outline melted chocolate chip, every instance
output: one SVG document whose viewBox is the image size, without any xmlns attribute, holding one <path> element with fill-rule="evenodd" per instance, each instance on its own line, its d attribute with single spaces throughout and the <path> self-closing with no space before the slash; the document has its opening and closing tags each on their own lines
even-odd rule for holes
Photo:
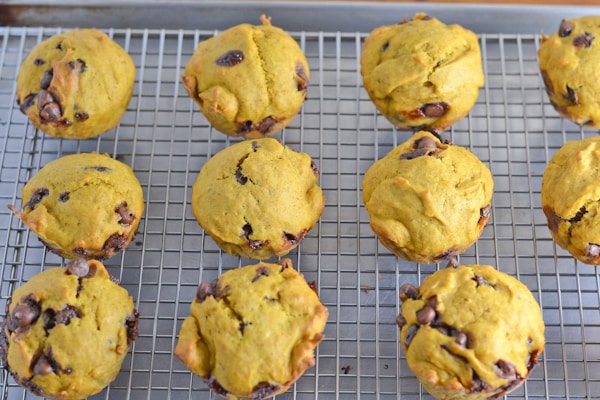
<svg viewBox="0 0 600 400">
<path fill-rule="evenodd" d="M 470 392 L 474 393 L 487 392 L 489 389 L 489 385 L 479 377 L 477 373 L 473 369 L 472 374 L 472 380 L 470 388 Z"/>
<path fill-rule="evenodd" d="M 35 66 L 40 66 L 45 64 L 45 60 L 41 58 L 35 58 L 33 62 Z"/>
<path fill-rule="evenodd" d="M 127 207 L 127 203 L 128 202 L 124 201 L 115 209 L 115 213 L 116 213 L 120 216 L 119 223 L 119 224 L 123 225 L 130 226 L 135 222 L 135 215 L 134 213 L 129 211 Z"/>
<path fill-rule="evenodd" d="M 516 368 L 514 364 L 508 361 L 501 359 L 499 359 L 495 364 L 495 365 L 499 370 L 502 373 L 498 375 L 504 378 L 512 378 L 515 376 L 516 372 Z"/>
<path fill-rule="evenodd" d="M 40 82 L 40 88 L 44 90 L 47 90 L 50 86 L 51 82 L 53 78 L 53 70 L 52 68 L 45 71 Z"/>
<path fill-rule="evenodd" d="M 42 354 L 35 362 L 33 365 L 32 369 L 34 374 L 39 375 L 47 375 L 54 372 L 54 371 L 48 359 L 45 355 Z"/>
<path fill-rule="evenodd" d="M 92 167 L 87 167 L 84 169 L 93 169 L 99 172 L 107 172 L 111 170 L 111 168 L 104 166 L 90 166 Z"/>
<path fill-rule="evenodd" d="M 489 205 L 480 209 L 480 217 L 478 223 L 479 224 L 485 224 L 489 218 L 491 214 L 491 206 Z"/>
<path fill-rule="evenodd" d="M 221 288 L 219 283 L 217 279 L 216 279 L 209 283 L 207 282 L 201 282 L 197 290 L 196 297 L 196 301 L 200 303 L 206 300 L 207 297 L 211 296 L 218 300 L 223 299 L 229 291 L 229 287 Z"/>
<path fill-rule="evenodd" d="M 81 73 L 85 72 L 87 69 L 87 65 L 85 61 L 79 58 L 78 57 L 77 61 L 79 64 L 79 69 Z"/>
<path fill-rule="evenodd" d="M 398 314 L 396 318 L 396 322 L 397 326 L 401 329 L 406 325 L 407 321 L 403 316 L 402 314 Z"/>
<path fill-rule="evenodd" d="M 399 296 L 402 301 L 404 301 L 407 299 L 412 299 L 414 300 L 418 298 L 419 294 L 419 292 L 417 288 L 413 285 L 409 283 L 404 283 L 399 289 Z"/>
<path fill-rule="evenodd" d="M 75 112 L 74 116 L 77 121 L 82 122 L 87 121 L 85 120 L 89 119 L 89 114 L 86 112 Z"/>
<path fill-rule="evenodd" d="M 232 50 L 225 53 L 219 57 L 216 61 L 216 65 L 227 67 L 231 67 L 240 64 L 244 59 L 244 55 L 242 51 L 238 50 Z"/>
<path fill-rule="evenodd" d="M 64 193 L 60 193 L 58 199 L 60 202 L 64 202 L 68 201 L 70 197 L 70 193 L 68 192 L 62 192 Z"/>
<path fill-rule="evenodd" d="M 311 159 L 311 168 L 315 176 L 319 177 L 319 170 L 315 162 Z"/>
<path fill-rule="evenodd" d="M 566 86 L 566 89 L 567 93 L 565 96 L 565 98 L 575 105 L 580 105 L 577 93 L 571 88 L 568 86 Z"/>
<path fill-rule="evenodd" d="M 62 324 L 65 325 L 69 325 L 71 319 L 76 318 L 81 318 L 82 315 L 80 311 L 77 307 L 70 305 L 66 305 L 63 309 L 57 312 L 55 316 L 55 323 L 58 325 Z"/>
<path fill-rule="evenodd" d="M 66 266 L 66 273 L 72 275 L 82 278 L 86 277 L 90 271 L 90 267 L 86 260 L 81 258 L 75 258 L 70 261 Z"/>
<path fill-rule="evenodd" d="M 591 258 L 596 258 L 600 257 L 600 245 L 592 243 L 589 243 L 586 250 L 585 255 L 586 257 Z"/>
<path fill-rule="evenodd" d="M 58 43 L 56 47 L 56 49 L 61 50 L 63 50 L 62 45 L 62 41 Z"/>
<path fill-rule="evenodd" d="M 489 282 L 483 277 L 478 275 L 474 275 L 471 279 L 476 282 L 476 287 L 483 286 L 494 287 L 492 288 L 496 287 Z"/>
<path fill-rule="evenodd" d="M 125 324 L 127 328 L 127 332 L 128 346 L 137 339 L 138 335 L 138 331 L 139 313 L 138 311 L 134 309 L 133 313 L 126 319 Z"/>
<path fill-rule="evenodd" d="M 7 327 L 9 331 L 14 331 L 18 329 L 26 329 L 37 321 L 41 313 L 41 307 L 38 301 L 31 295 L 24 298 L 14 307 L 12 312 L 7 317 L 6 327 Z"/>
<path fill-rule="evenodd" d="M 281 390 L 281 386 L 267 382 L 260 382 L 252 388 L 252 392 L 250 400 L 260 400 L 265 399 L 271 397 Z"/>
<path fill-rule="evenodd" d="M 389 47 L 389 42 L 386 42 L 382 45 L 381 50 L 382 51 L 384 51 L 388 49 Z"/>
<path fill-rule="evenodd" d="M 250 248 L 253 250 L 260 250 L 266 242 L 265 241 L 255 240 L 249 240 L 248 243 L 249 248 Z"/>
<path fill-rule="evenodd" d="M 37 189 L 33 192 L 31 197 L 28 202 L 24 205 L 24 208 L 29 208 L 33 209 L 36 205 L 40 203 L 44 197 L 49 195 L 49 189 L 45 188 L 40 188 L 38 189 Z"/>
<path fill-rule="evenodd" d="M 438 118 L 444 115 L 449 109 L 449 105 L 443 101 L 439 103 L 431 103 L 425 104 L 417 111 L 423 115 L 428 118 Z"/>
<path fill-rule="evenodd" d="M 119 251 L 123 249 L 128 239 L 126 235 L 120 235 L 116 233 L 108 237 L 108 239 L 106 240 L 102 249 L 105 252 L 110 251 L 108 250 L 114 249 L 115 251 Z"/>
<path fill-rule="evenodd" d="M 19 102 L 19 106 L 20 110 L 23 114 L 25 114 L 27 109 L 29 109 L 34 103 L 37 96 L 38 95 L 32 93 L 25 97 L 22 102 Z"/>
<path fill-rule="evenodd" d="M 584 205 L 578 211 L 575 216 L 567 220 L 567 221 L 571 223 L 575 223 L 581 221 L 584 215 L 588 212 Z"/>
<path fill-rule="evenodd" d="M 592 41 L 596 38 L 587 32 L 585 32 L 585 33 L 574 38 L 572 44 L 576 47 L 584 48 L 588 48 L 592 45 Z"/>
<path fill-rule="evenodd" d="M 406 347 L 409 347 L 411 343 L 419 328 L 419 325 L 413 325 L 409 327 L 406 335 L 404 343 Z"/>
<path fill-rule="evenodd" d="M 449 260 L 455 258 L 457 255 L 457 250 L 458 249 L 452 248 L 443 252 L 437 256 L 433 259 L 437 262 L 444 260 Z"/>
<path fill-rule="evenodd" d="M 278 264 L 281 266 L 280 271 L 281 272 L 288 268 L 292 268 L 292 263 L 290 259 L 289 258 L 285 258 L 276 262 L 276 264 Z"/>
<path fill-rule="evenodd" d="M 258 143 L 259 142 L 253 141 L 251 144 L 252 149 L 255 153 L 257 151 L 260 146 Z"/>
<path fill-rule="evenodd" d="M 211 376 L 211 377 L 205 380 L 206 383 L 212 391 L 219 395 L 227 398 L 229 394 L 229 392 L 224 388 L 221 385 L 217 380 L 216 378 Z"/>
<path fill-rule="evenodd" d="M 425 156 L 430 156 L 438 153 L 439 151 L 436 141 L 429 137 L 425 136 L 414 142 L 415 148 L 412 152 L 408 153 L 402 154 L 400 158 L 410 160 L 418 157 Z"/>
<path fill-rule="evenodd" d="M 289 243 L 289 245 L 296 245 L 302 242 L 303 239 L 306 233 L 306 230 L 302 230 L 302 231 L 296 234 L 293 234 L 284 232 L 283 236 L 284 240 L 285 241 Z"/>
<path fill-rule="evenodd" d="M 40 118 L 43 122 L 58 122 L 62 114 L 62 111 L 57 99 L 49 91 L 43 90 L 38 93 L 38 106 Z"/>
<path fill-rule="evenodd" d="M 256 129 L 257 130 L 264 135 L 267 135 L 273 128 L 278 122 L 278 120 L 270 116 L 268 116 L 261 121 L 257 124 Z"/>
<path fill-rule="evenodd" d="M 245 328 L 245 327 L 252 324 L 249 322 L 241 322 L 239 325 L 238 329 L 243 336 Z"/>
<path fill-rule="evenodd" d="M 304 66 L 300 61 L 297 61 L 295 65 L 295 69 L 297 86 L 297 90 L 302 92 L 307 90 L 307 89 L 309 85 L 309 79 Z"/>
<path fill-rule="evenodd" d="M 570 22 L 564 19 L 560 21 L 560 23 L 558 31 L 559 36 L 561 37 L 565 37 L 569 36 L 574 28 L 574 25 Z"/>
<path fill-rule="evenodd" d="M 239 164 L 238 167 L 236 170 L 235 174 L 236 180 L 239 184 L 244 185 L 248 182 L 248 177 L 242 174 L 242 168 Z"/>
<path fill-rule="evenodd" d="M 257 269 L 256 274 L 253 278 L 251 282 L 253 283 L 257 281 L 260 277 L 265 276 L 269 276 L 270 272 L 266 267 L 262 266 Z"/>
<path fill-rule="evenodd" d="M 434 308 L 430 306 L 426 306 L 419 310 L 416 314 L 418 323 L 421 325 L 427 325 L 434 321 L 436 317 L 436 312 Z"/>
</svg>

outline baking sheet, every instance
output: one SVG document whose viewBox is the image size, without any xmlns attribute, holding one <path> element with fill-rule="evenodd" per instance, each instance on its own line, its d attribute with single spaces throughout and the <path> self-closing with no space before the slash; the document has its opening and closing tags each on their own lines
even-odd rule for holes
<svg viewBox="0 0 600 400">
<path fill-rule="evenodd" d="M 255 262 L 225 255 L 197 224 L 190 207 L 191 186 L 206 159 L 237 140 L 213 130 L 180 84 L 182 70 L 199 42 L 217 33 L 215 29 L 111 28 L 103 29 L 131 54 L 138 68 L 133 98 L 119 126 L 100 137 L 78 142 L 51 138 L 36 130 L 16 106 L 15 82 L 20 62 L 36 43 L 67 28 L 60 26 L 0 26 L 0 309 L 4 309 L 12 290 L 43 269 L 64 265 L 63 260 L 45 250 L 34 234 L 6 209 L 9 203 L 21 207 L 21 188 L 46 162 L 70 153 L 93 151 L 108 153 L 133 167 L 145 191 L 146 211 L 138 233 L 126 251 L 104 262 L 133 296 L 140 314 L 139 335 L 116 380 L 94 399 L 214 399 L 201 379 L 191 374 L 173 354 L 181 321 L 187 316 L 199 282 L 211 280 L 228 269 Z M 419 265 L 399 260 L 377 242 L 361 199 L 361 180 L 369 166 L 411 135 L 395 129 L 375 109 L 364 90 L 359 72 L 360 47 L 368 31 L 336 31 L 324 29 L 290 31 L 304 49 L 311 68 L 311 82 L 303 109 L 289 127 L 273 137 L 296 149 L 309 153 L 320 167 L 320 183 L 328 200 L 320 222 L 289 257 L 310 282 L 315 279 L 321 298 L 331 311 L 324 340 L 316 350 L 317 362 L 289 391 L 276 399 L 430 399 L 408 368 L 400 346 L 395 318 L 399 311 L 398 287 L 405 282 L 417 284 L 443 265 Z M 596 135 L 598 131 L 580 128 L 560 118 L 549 104 L 536 63 L 540 34 L 479 32 L 486 82 L 471 113 L 442 136 L 473 151 L 492 171 L 495 182 L 491 219 L 477 243 L 460 257 L 461 263 L 489 264 L 523 281 L 542 305 L 548 343 L 538 365 L 524 385 L 508 398 L 600 398 L 600 278 L 596 268 L 576 262 L 570 255 L 553 244 L 540 204 L 540 183 L 546 163 L 565 141 Z M 3 399 L 36 398 L 23 391 L 5 371 L 0 377 L 0 386 Z M 247 14 L 250 23 L 259 19 Z"/>
</svg>

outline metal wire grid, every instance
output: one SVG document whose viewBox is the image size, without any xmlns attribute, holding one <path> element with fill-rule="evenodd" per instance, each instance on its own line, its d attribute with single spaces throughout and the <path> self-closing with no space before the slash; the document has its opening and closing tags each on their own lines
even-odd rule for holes
<svg viewBox="0 0 600 400">
<path fill-rule="evenodd" d="M 180 85 L 180 74 L 198 43 L 217 32 L 154 30 L 107 30 L 132 56 L 138 68 L 133 98 L 119 126 L 100 137 L 83 141 L 70 141 L 50 138 L 35 129 L 19 111 L 15 101 L 15 82 L 20 62 L 35 44 L 61 30 L 46 28 L 0 27 L 0 255 L 1 259 L 0 310 L 5 307 L 13 289 L 44 269 L 65 264 L 61 258 L 46 252 L 40 242 L 7 209 L 7 204 L 21 205 L 20 190 L 27 180 L 49 161 L 66 154 L 91 151 L 106 152 L 132 166 L 144 188 L 146 211 L 137 235 L 126 251 L 104 263 L 134 298 L 140 314 L 139 336 L 123 365 L 121 373 L 108 389 L 93 398 L 117 399 L 214 398 L 200 378 L 191 374 L 173 354 L 179 328 L 187 314 L 199 281 L 210 281 L 226 270 L 254 262 L 224 254 L 196 223 L 190 208 L 191 186 L 206 159 L 235 141 L 213 130 Z M 405 282 L 416 284 L 442 266 L 413 264 L 399 260 L 379 244 L 370 228 L 361 199 L 361 180 L 369 166 L 411 135 L 408 131 L 396 131 L 374 108 L 362 86 L 358 63 L 365 33 L 292 32 L 305 51 L 311 68 L 311 82 L 303 109 L 290 126 L 276 136 L 291 147 L 309 153 L 320 167 L 320 183 L 328 200 L 320 222 L 289 257 L 309 281 L 315 280 L 322 300 L 331 311 L 324 340 L 316 350 L 317 361 L 291 389 L 277 399 L 430 399 L 408 368 L 400 348 L 395 318 L 399 310 L 398 287 Z M 595 134 L 558 117 L 547 100 L 538 71 L 536 53 L 540 38 L 533 35 L 480 35 L 486 84 L 470 114 L 443 136 L 470 149 L 491 168 L 495 181 L 492 216 L 479 241 L 459 258 L 462 263 L 490 264 L 526 283 L 541 304 L 546 325 L 547 345 L 540 363 L 523 386 L 508 398 L 600 398 L 600 278 L 595 267 L 580 264 L 553 243 L 540 207 L 540 183 L 546 163 L 563 142 Z M 21 389 L 5 372 L 0 377 L 3 399 L 35 398 Z"/>
</svg>

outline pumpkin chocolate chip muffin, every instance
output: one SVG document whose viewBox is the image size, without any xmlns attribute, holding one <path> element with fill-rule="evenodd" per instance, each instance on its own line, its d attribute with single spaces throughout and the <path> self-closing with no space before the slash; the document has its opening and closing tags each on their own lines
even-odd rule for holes
<svg viewBox="0 0 600 400">
<path fill-rule="evenodd" d="M 19 211 L 13 206 L 9 207 L 39 238 L 49 250 L 65 258 L 88 258 L 105 259 L 126 248 L 135 234 L 143 213 L 144 205 L 143 191 L 137 178 L 129 166 L 105 154 L 89 153 L 67 155 L 46 164 L 22 189 L 23 210 Z"/>
<path fill-rule="evenodd" d="M 400 288 L 401 312 L 396 319 L 401 331 L 401 345 L 406 355 L 408 365 L 428 392 L 439 399 L 455 399 L 478 400 L 499 398 L 520 386 L 537 364 L 538 357 L 543 351 L 545 343 L 544 332 L 545 328 L 540 307 L 529 289 L 516 279 L 489 266 L 466 265 L 446 267 L 425 278 L 418 288 L 410 284 L 405 284 Z"/>
<path fill-rule="evenodd" d="M 586 16 L 576 19 L 568 20 L 564 19 L 560 22 L 558 30 L 549 36 L 542 36 L 542 41 L 538 50 L 539 67 L 551 104 L 560 115 L 572 121 L 576 124 L 600 128 L 600 105 L 598 101 L 598 96 L 600 92 L 600 73 L 597 67 L 600 61 L 600 16 Z"/>
<path fill-rule="evenodd" d="M 466 250 L 478 239 L 490 216 L 494 182 L 490 171 L 475 155 L 463 147 L 442 142 L 430 132 L 420 131 L 373 164 L 364 175 L 362 198 L 370 218 L 370 225 L 382 244 L 398 256 L 406 260 L 423 263 L 435 263 L 452 258 Z"/>
<path fill-rule="evenodd" d="M 394 25 L 378 27 L 371 32 L 364 42 L 361 58 L 361 72 L 365 89 L 378 110 L 393 124 L 400 129 L 424 129 L 435 132 L 441 132 L 468 114 L 478 98 L 479 88 L 483 86 L 484 80 L 479 43 L 476 34 L 456 24 L 447 25 L 436 19 L 419 12 L 413 19 Z"/>
<path fill-rule="evenodd" d="M 542 208 L 547 218 L 548 227 L 555 242 L 581 262 L 594 265 L 600 265 L 600 204 L 598 200 L 600 193 L 600 172 L 598 168 L 600 157 L 600 136 L 593 136 L 585 139 L 570 141 L 564 144 L 554 155 L 546 167 L 541 184 L 541 194 Z"/>
<path fill-rule="evenodd" d="M 138 314 L 127 291 L 114 282 L 102 263 L 95 260 L 73 259 L 63 268 L 52 268 L 38 274 L 14 291 L 0 330 L 0 358 L 16 382 L 38 396 L 59 400 L 78 400 L 98 393 L 115 379 L 132 342 L 137 338 Z"/>
<path fill-rule="evenodd" d="M 191 315 L 185 319 L 181 327 L 175 353 L 190 370 L 204 379 L 212 391 L 219 395 L 232 400 L 240 398 L 260 400 L 285 392 L 314 362 L 313 350 L 323 338 L 323 334 L 329 311 L 320 301 L 317 294 L 298 272 L 294 270 L 288 258 L 276 263 L 260 263 L 227 271 L 214 281 L 201 283 L 190 309 Z"/>
<path fill-rule="evenodd" d="M 134 63 L 128 53 L 104 33 L 95 29 L 77 29 L 52 36 L 35 46 L 21 64 L 17 78 L 17 101 L 22 112 L 42 131 L 52 136 L 70 139 L 84 139 L 101 134 L 115 127 L 126 110 L 132 94 L 136 71 Z"/>
<path fill-rule="evenodd" d="M 226 30 L 211 38 L 200 43 L 188 63 L 182 78 L 184 86 L 192 98 L 198 103 L 203 114 L 216 129 L 227 135 L 249 138 L 258 138 L 272 135 L 287 126 L 298 113 L 305 99 L 310 75 L 308 63 L 298 43 L 285 31 L 272 25 L 269 18 L 261 16 L 262 25 L 241 24 Z"/>
<path fill-rule="evenodd" d="M 320 217 L 324 208 L 324 196 L 318 184 L 319 172 L 311 157 L 306 153 L 295 151 L 272 138 L 262 138 L 242 141 L 223 149 L 206 162 L 202 168 L 192 188 L 192 209 L 199 224 L 223 250 L 231 255 L 259 259 L 285 255 L 298 246 Z"/>
</svg>

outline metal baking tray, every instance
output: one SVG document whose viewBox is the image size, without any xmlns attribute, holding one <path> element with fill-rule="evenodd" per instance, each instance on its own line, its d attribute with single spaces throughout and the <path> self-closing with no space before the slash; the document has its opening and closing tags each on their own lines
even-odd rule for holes
<svg viewBox="0 0 600 400">
<path fill-rule="evenodd" d="M 289 257 L 308 281 L 316 281 L 318 293 L 330 312 L 324 340 L 316 350 L 316 365 L 307 371 L 291 389 L 276 399 L 429 399 L 405 363 L 395 319 L 399 311 L 398 287 L 405 282 L 416 284 L 444 265 L 420 265 L 399 260 L 376 241 L 361 199 L 361 180 L 370 165 L 412 134 L 395 128 L 376 111 L 363 88 L 358 66 L 362 43 L 373 27 L 397 22 L 422 10 L 447 23 L 460 23 L 478 33 L 486 82 L 471 113 L 442 136 L 470 149 L 491 169 L 495 182 L 492 216 L 479 241 L 459 258 L 461 263 L 489 264 L 519 279 L 529 287 L 541 305 L 546 326 L 547 345 L 538 365 L 526 383 L 507 398 L 583 399 L 600 398 L 600 270 L 576 261 L 553 243 L 540 204 L 540 185 L 546 163 L 565 141 L 596 135 L 597 131 L 579 127 L 559 117 L 549 103 L 538 69 L 537 54 L 542 32 L 553 33 L 561 19 L 600 13 L 599 7 L 558 7 L 318 2 L 119 2 L 110 0 L 100 3 L 0 1 L 0 310 L 4 309 L 13 289 L 44 269 L 64 265 L 64 260 L 46 251 L 38 239 L 6 208 L 9 203 L 21 207 L 21 188 L 44 164 L 65 154 L 91 151 L 106 152 L 132 166 L 144 189 L 146 210 L 137 235 L 125 252 L 104 262 L 134 298 L 140 314 L 139 335 L 116 380 L 94 399 L 215 399 L 201 379 L 191 374 L 173 354 L 181 322 L 187 316 L 199 282 L 253 261 L 225 255 L 196 223 L 190 206 L 191 186 L 206 159 L 237 140 L 213 130 L 181 85 L 180 76 L 198 43 L 239 22 L 257 23 L 264 12 L 299 41 L 312 69 L 307 101 L 291 125 L 275 136 L 291 147 L 309 153 L 320 167 L 320 183 L 328 200 L 321 220 Z M 119 126 L 101 136 L 79 142 L 50 138 L 35 129 L 15 104 L 15 84 L 20 62 L 35 44 L 54 34 L 75 27 L 95 26 L 105 31 L 130 53 L 138 68 L 133 98 Z M 0 374 L 1 399 L 36 398 L 22 390 L 6 372 Z"/>
</svg>

